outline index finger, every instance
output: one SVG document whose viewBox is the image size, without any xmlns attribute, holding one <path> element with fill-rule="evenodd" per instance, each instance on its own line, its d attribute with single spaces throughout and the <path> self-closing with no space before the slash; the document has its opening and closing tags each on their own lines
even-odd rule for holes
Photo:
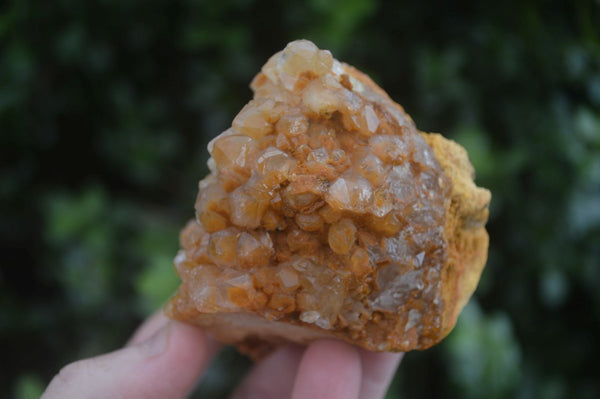
<svg viewBox="0 0 600 399">
<path fill-rule="evenodd" d="M 359 353 L 361 358 L 362 368 L 362 378 L 359 399 L 383 398 L 391 382 L 399 363 L 403 357 L 403 353 L 377 352 L 373 352 L 363 349 L 359 349 Z"/>
</svg>

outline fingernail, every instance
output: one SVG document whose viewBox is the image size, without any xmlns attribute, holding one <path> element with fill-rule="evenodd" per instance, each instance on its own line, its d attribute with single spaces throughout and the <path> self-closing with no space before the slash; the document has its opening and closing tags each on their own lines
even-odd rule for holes
<svg viewBox="0 0 600 399">
<path fill-rule="evenodd" d="M 167 348 L 168 344 L 168 340 L 171 328 L 171 322 L 169 322 L 162 327 L 146 340 L 140 343 L 139 347 L 142 352 L 144 356 L 149 358 L 157 356 L 165 352 Z"/>
</svg>

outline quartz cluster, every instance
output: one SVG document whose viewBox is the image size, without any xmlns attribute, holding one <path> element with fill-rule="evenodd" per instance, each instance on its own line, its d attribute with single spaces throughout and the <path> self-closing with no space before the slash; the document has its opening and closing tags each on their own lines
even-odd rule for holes
<svg viewBox="0 0 600 399">
<path fill-rule="evenodd" d="M 218 337 L 258 356 L 280 340 L 304 342 L 324 336 L 335 337 L 377 351 L 423 349 L 440 341 L 451 329 L 461 308 L 474 289 L 486 259 L 488 237 L 484 230 L 490 193 L 473 185 L 473 172 L 463 149 L 440 136 L 419 133 L 410 117 L 364 74 L 334 59 L 329 51 L 318 49 L 313 43 L 299 39 L 269 59 L 251 84 L 255 97 L 236 115 L 231 127 L 213 139 L 208 145 L 210 174 L 200 182 L 195 217 L 181 233 L 182 248 L 175 258 L 175 268 L 183 283 L 166 310 L 171 317 L 212 328 Z"/>
</svg>

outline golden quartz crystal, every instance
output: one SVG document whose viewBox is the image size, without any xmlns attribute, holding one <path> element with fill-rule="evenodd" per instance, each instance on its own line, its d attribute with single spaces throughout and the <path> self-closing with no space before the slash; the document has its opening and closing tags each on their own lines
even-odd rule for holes
<svg viewBox="0 0 600 399">
<path fill-rule="evenodd" d="M 363 73 L 334 59 L 329 51 L 318 49 L 312 42 L 301 40 L 288 44 L 284 50 L 271 57 L 251 84 L 255 97 L 236 115 L 231 127 L 208 143 L 210 175 L 200 181 L 195 218 L 181 231 L 181 249 L 175 259 L 175 269 L 183 282 L 165 310 L 172 318 L 206 327 L 216 338 L 258 358 L 286 340 L 304 344 L 320 338 L 337 338 L 373 351 L 405 351 L 432 347 L 452 330 L 459 313 L 475 289 L 487 257 L 488 237 L 485 229 L 491 193 L 473 184 L 474 171 L 463 148 L 440 135 L 419 132 L 408 114 Z"/>
</svg>

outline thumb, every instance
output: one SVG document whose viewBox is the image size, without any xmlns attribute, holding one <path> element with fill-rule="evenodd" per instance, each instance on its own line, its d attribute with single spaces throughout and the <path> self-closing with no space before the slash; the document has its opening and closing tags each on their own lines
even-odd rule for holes
<svg viewBox="0 0 600 399">
<path fill-rule="evenodd" d="M 216 352 L 217 348 L 201 329 L 173 321 L 169 322 L 144 341 L 104 355 L 71 363 L 62 369 L 58 375 L 54 377 L 41 399 L 60 399 L 83 398 L 87 399 L 104 398 L 182 398 L 188 393 L 197 379 Z"/>
</svg>

